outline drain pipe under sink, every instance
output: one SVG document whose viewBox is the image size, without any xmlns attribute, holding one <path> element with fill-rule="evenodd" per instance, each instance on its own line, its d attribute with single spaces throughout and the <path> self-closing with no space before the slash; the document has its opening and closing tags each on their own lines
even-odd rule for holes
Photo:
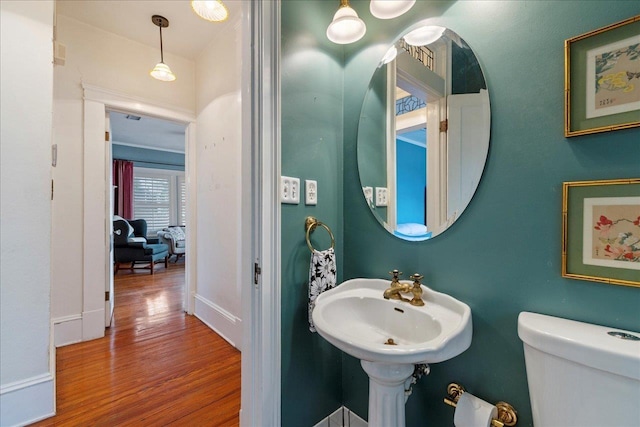
<svg viewBox="0 0 640 427">
<path fill-rule="evenodd" d="M 414 367 L 414 371 L 411 377 L 408 378 L 405 383 L 405 404 L 412 393 L 413 387 L 422 376 L 429 375 L 430 371 L 430 368 L 428 364 L 415 364 Z"/>
</svg>

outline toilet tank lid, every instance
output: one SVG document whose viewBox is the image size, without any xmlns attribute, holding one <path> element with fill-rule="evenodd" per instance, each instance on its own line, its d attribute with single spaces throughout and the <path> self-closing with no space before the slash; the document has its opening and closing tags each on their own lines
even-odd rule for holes
<svg viewBox="0 0 640 427">
<path fill-rule="evenodd" d="M 565 319 L 536 313 L 521 312 L 518 319 L 518 335 L 524 343 L 543 352 L 594 368 L 635 379 L 640 381 L 640 341 L 627 340 L 608 335 L 610 331 L 622 332 L 640 337 L 640 333 Z"/>
</svg>

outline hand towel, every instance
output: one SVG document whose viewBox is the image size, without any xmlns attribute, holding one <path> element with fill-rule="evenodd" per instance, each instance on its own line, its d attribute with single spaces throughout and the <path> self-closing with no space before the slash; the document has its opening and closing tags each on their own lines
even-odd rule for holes
<svg viewBox="0 0 640 427">
<path fill-rule="evenodd" d="M 309 298 L 308 313 L 309 329 L 312 333 L 316 331 L 312 318 L 312 313 L 317 296 L 323 292 L 336 286 L 336 263 L 334 249 L 330 248 L 323 251 L 313 250 L 310 262 L 308 300 Z"/>
</svg>

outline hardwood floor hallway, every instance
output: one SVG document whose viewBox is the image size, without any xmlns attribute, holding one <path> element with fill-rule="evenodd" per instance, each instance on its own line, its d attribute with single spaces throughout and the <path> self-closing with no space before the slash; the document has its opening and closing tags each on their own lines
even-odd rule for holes
<svg viewBox="0 0 640 427">
<path fill-rule="evenodd" d="M 239 422 L 240 396 L 240 353 L 195 317 L 186 315 L 182 310 L 182 301 L 184 278 L 184 260 L 177 263 L 169 262 L 169 269 L 158 268 L 152 277 L 147 270 L 120 270 L 115 277 L 115 308 L 113 326 L 107 330 L 104 338 L 63 347 L 57 349 L 57 415 L 32 425 L 44 426 L 237 426 Z"/>
</svg>

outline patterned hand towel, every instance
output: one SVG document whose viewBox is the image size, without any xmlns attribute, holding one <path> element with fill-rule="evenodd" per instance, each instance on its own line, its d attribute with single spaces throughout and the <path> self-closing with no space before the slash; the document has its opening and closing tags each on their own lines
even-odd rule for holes
<svg viewBox="0 0 640 427">
<path fill-rule="evenodd" d="M 312 318 L 312 313 L 315 303 L 315 299 L 323 292 L 336 286 L 336 263 L 334 249 L 331 248 L 323 251 L 314 250 L 311 256 L 309 274 L 309 285 L 308 296 L 309 300 L 308 313 L 309 329 L 312 333 L 316 331 Z"/>
</svg>

